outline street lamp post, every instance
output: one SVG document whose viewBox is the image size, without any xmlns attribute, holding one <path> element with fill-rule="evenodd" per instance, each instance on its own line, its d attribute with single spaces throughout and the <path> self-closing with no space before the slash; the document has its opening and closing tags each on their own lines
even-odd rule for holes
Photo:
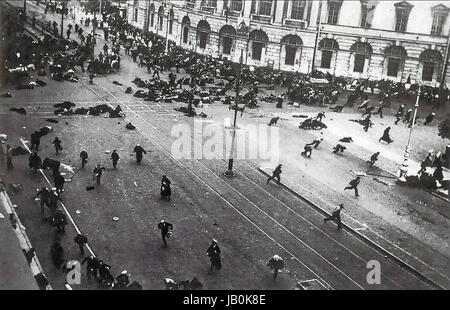
<svg viewBox="0 0 450 310">
<path fill-rule="evenodd" d="M 408 171 L 409 161 L 409 156 L 411 151 L 410 144 L 413 131 L 417 115 L 417 114 L 421 92 L 421 87 L 420 85 L 417 93 L 416 102 L 414 106 L 414 113 L 412 121 L 408 139 L 407 145 L 405 149 L 404 158 L 404 160 L 401 167 L 400 168 L 400 177 L 396 180 L 404 184 L 406 181 L 406 176 Z"/>
<path fill-rule="evenodd" d="M 238 75 L 236 79 L 236 91 L 235 104 L 234 108 L 235 108 L 233 125 L 231 129 L 232 138 L 231 145 L 230 156 L 228 164 L 228 167 L 224 174 L 228 177 L 233 177 L 235 176 L 235 172 L 233 170 L 234 150 L 235 146 L 236 130 L 237 115 L 238 109 L 239 95 L 240 89 L 241 75 L 243 59 L 243 50 L 241 50 L 240 63 Z"/>
</svg>

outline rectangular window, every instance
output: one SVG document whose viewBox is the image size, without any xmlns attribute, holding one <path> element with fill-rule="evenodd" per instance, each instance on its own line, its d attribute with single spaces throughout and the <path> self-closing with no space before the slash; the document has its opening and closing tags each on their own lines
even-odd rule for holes
<svg viewBox="0 0 450 310">
<path fill-rule="evenodd" d="M 438 36 L 442 35 L 443 24 L 444 24 L 446 17 L 444 14 L 440 13 L 434 13 L 433 16 L 433 20 L 432 24 L 431 35 L 434 35 Z"/>
<path fill-rule="evenodd" d="M 409 15 L 409 12 L 405 10 L 398 9 L 396 13 L 396 20 L 395 31 L 400 32 L 405 32 L 407 28 L 407 24 Z"/>
<path fill-rule="evenodd" d="M 184 26 L 183 31 L 183 43 L 188 43 L 188 38 L 189 28 L 186 26 Z"/>
<path fill-rule="evenodd" d="M 354 65 L 354 70 L 352 71 L 356 72 L 363 73 L 364 69 L 364 67 L 366 56 L 361 54 L 355 54 Z"/>
<path fill-rule="evenodd" d="M 170 20 L 169 23 L 169 29 L 168 30 L 169 34 L 172 34 L 173 24 L 173 20 Z"/>
<path fill-rule="evenodd" d="M 290 46 L 286 46 L 285 48 L 286 50 L 285 65 L 294 65 L 295 63 L 295 58 L 297 50 L 297 48 Z"/>
<path fill-rule="evenodd" d="M 329 4 L 328 19 L 328 24 L 331 24 L 336 25 L 338 21 L 338 19 L 341 3 L 337 2 L 330 1 L 328 4 Z"/>
<path fill-rule="evenodd" d="M 398 72 L 400 68 L 400 62 L 401 60 L 397 58 L 389 58 L 388 63 L 388 67 L 387 76 L 393 77 L 397 77 L 398 76 Z"/>
<path fill-rule="evenodd" d="M 137 22 L 138 18 L 138 11 L 137 7 L 134 11 L 134 21 Z"/>
<path fill-rule="evenodd" d="M 217 6 L 217 0 L 208 0 L 204 1 L 202 6 L 208 7 L 212 7 L 216 8 Z"/>
<path fill-rule="evenodd" d="M 292 6 L 291 11 L 291 19 L 303 20 L 304 18 L 304 14 L 306 5 L 306 1 L 300 1 L 292 0 L 291 2 Z"/>
<path fill-rule="evenodd" d="M 370 28 L 370 24 L 369 26 L 367 22 L 368 13 L 368 9 L 367 5 L 362 5 L 361 8 L 361 22 L 360 26 L 363 28 Z"/>
<path fill-rule="evenodd" d="M 150 24 L 153 29 L 154 26 L 154 18 L 155 14 L 153 12 L 151 15 L 151 19 Z"/>
<path fill-rule="evenodd" d="M 252 59 L 255 60 L 261 60 L 262 52 L 263 47 L 264 49 L 264 43 L 258 42 L 253 42 L 252 45 Z"/>
<path fill-rule="evenodd" d="M 207 42 L 207 38 L 208 34 L 204 32 L 199 32 L 199 46 L 201 49 L 205 49 L 206 47 Z"/>
<path fill-rule="evenodd" d="M 163 29 L 163 17 L 161 16 L 159 16 L 159 30 L 162 31 Z"/>
<path fill-rule="evenodd" d="M 425 81 L 432 81 L 434 70 L 434 63 L 426 62 L 423 66 L 422 76 L 422 80 Z"/>
<path fill-rule="evenodd" d="M 258 15 L 267 16 L 271 16 L 272 4 L 272 0 L 260 0 L 259 3 L 259 10 Z"/>
<path fill-rule="evenodd" d="M 328 69 L 332 68 L 331 67 L 331 61 L 333 53 L 333 51 L 325 50 L 323 50 L 322 53 L 321 64 L 321 68 Z"/>
<path fill-rule="evenodd" d="M 186 6 L 189 8 L 194 8 L 195 6 L 195 0 L 186 0 Z"/>
<path fill-rule="evenodd" d="M 241 12 L 242 10 L 243 4 L 242 0 L 232 0 L 231 3 L 231 11 L 237 12 Z"/>
<path fill-rule="evenodd" d="M 223 37 L 223 54 L 229 55 L 231 54 L 231 50 L 233 42 L 233 39 L 228 37 Z"/>
</svg>

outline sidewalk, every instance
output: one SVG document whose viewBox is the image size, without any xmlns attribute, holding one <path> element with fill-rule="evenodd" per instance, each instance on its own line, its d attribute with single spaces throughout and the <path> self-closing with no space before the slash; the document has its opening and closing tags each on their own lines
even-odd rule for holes
<svg viewBox="0 0 450 310">
<path fill-rule="evenodd" d="M 5 217 L 0 219 L 0 290 L 39 290 L 39 287 L 22 250 L 18 237 L 11 224 L 11 223 L 5 206 L 0 199 L 0 213 Z"/>
</svg>

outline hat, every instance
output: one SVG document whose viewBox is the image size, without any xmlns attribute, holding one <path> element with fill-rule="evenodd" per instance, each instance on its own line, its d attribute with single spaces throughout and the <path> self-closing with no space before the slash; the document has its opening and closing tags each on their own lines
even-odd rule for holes
<svg viewBox="0 0 450 310">
<path fill-rule="evenodd" d="M 163 219 L 159 222 L 162 223 L 166 221 Z"/>
<path fill-rule="evenodd" d="M 124 270 L 120 273 L 123 274 L 127 274 L 127 270 Z"/>
<path fill-rule="evenodd" d="M 217 243 L 218 243 L 216 239 L 212 239 L 212 242 Z"/>
</svg>

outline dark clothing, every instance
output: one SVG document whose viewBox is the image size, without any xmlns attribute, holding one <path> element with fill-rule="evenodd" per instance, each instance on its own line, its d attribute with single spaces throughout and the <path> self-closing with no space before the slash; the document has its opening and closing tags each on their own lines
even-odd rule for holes
<svg viewBox="0 0 450 310">
<path fill-rule="evenodd" d="M 82 166 L 84 169 L 84 167 L 87 162 L 88 155 L 86 151 L 82 151 L 80 154 L 80 157 L 82 161 Z"/>
<path fill-rule="evenodd" d="M 59 151 L 62 151 L 61 140 L 60 141 L 58 137 L 56 137 L 52 143 L 53 144 L 55 145 L 56 154 L 58 154 Z"/>
<path fill-rule="evenodd" d="M 88 240 L 86 236 L 80 234 L 76 234 L 78 235 L 74 238 L 75 243 L 79 246 L 81 254 L 82 255 L 86 254 L 85 253 L 84 250 L 84 246 L 87 242 Z"/>
<path fill-rule="evenodd" d="M 97 184 L 100 184 L 100 180 L 102 175 L 102 172 L 106 169 L 103 167 L 96 167 L 93 172 L 94 172 L 94 175 L 96 179 Z"/>
<path fill-rule="evenodd" d="M 281 165 L 278 165 L 274 170 L 271 177 L 268 178 L 267 183 L 271 182 L 270 181 L 270 180 L 277 179 L 277 184 L 280 184 L 280 174 L 282 173 L 281 169 Z"/>
<path fill-rule="evenodd" d="M 50 252 L 52 259 L 54 265 L 59 269 L 61 266 L 63 262 L 64 251 L 62 247 L 59 243 L 60 242 L 54 242 L 51 247 Z"/>
<path fill-rule="evenodd" d="M 54 175 L 54 182 L 56 189 L 59 195 L 62 191 L 64 186 L 65 181 L 64 177 L 60 174 L 59 173 Z"/>
<path fill-rule="evenodd" d="M 112 160 L 113 164 L 113 167 L 116 168 L 118 161 L 120 158 L 117 152 L 113 151 L 113 153 L 111 155 Z"/>
<path fill-rule="evenodd" d="M 34 169 L 35 174 L 37 171 L 37 169 L 40 169 L 42 165 L 42 161 L 40 157 L 40 156 L 35 153 L 31 154 L 30 153 L 29 160 L 29 167 L 33 169 Z"/>
<path fill-rule="evenodd" d="M 338 229 L 341 229 L 341 218 L 340 216 L 341 208 L 337 207 L 332 213 L 332 215 L 324 219 L 324 223 L 330 220 L 333 220 L 337 222 L 338 224 Z"/>
<path fill-rule="evenodd" d="M 147 154 L 147 152 L 140 146 L 135 146 L 134 150 L 132 151 L 136 153 L 136 157 L 137 163 L 141 163 L 142 158 L 143 154 Z"/>
<path fill-rule="evenodd" d="M 87 263 L 87 278 L 90 279 L 92 275 L 93 276 L 96 278 L 97 278 L 97 274 L 99 265 L 99 260 L 95 257 L 87 257 L 83 259 L 82 263 L 83 265 L 86 261 Z"/>
<path fill-rule="evenodd" d="M 215 243 L 212 243 L 209 248 L 208 247 L 206 254 L 210 257 L 211 265 L 210 272 L 214 267 L 218 270 L 220 270 L 222 268 L 220 256 L 220 250 L 219 246 Z"/>
<path fill-rule="evenodd" d="M 173 230 L 173 225 L 167 222 L 160 222 L 158 225 L 158 227 L 161 231 L 162 238 L 164 245 L 164 247 L 167 247 L 166 238 L 170 237 L 169 236 L 168 233 Z"/>
<path fill-rule="evenodd" d="M 389 133 L 390 129 L 390 127 L 389 127 L 385 129 L 383 134 L 381 138 L 379 140 L 380 143 L 381 141 L 382 140 L 388 143 L 388 144 L 393 142 L 393 141 L 390 137 Z"/>
<path fill-rule="evenodd" d="M 359 196 L 357 187 L 360 181 L 360 179 L 356 178 L 358 179 L 351 180 L 349 184 L 350 186 L 345 187 L 344 190 L 351 189 L 349 190 L 354 189 L 355 191 L 355 196 Z"/>
</svg>

